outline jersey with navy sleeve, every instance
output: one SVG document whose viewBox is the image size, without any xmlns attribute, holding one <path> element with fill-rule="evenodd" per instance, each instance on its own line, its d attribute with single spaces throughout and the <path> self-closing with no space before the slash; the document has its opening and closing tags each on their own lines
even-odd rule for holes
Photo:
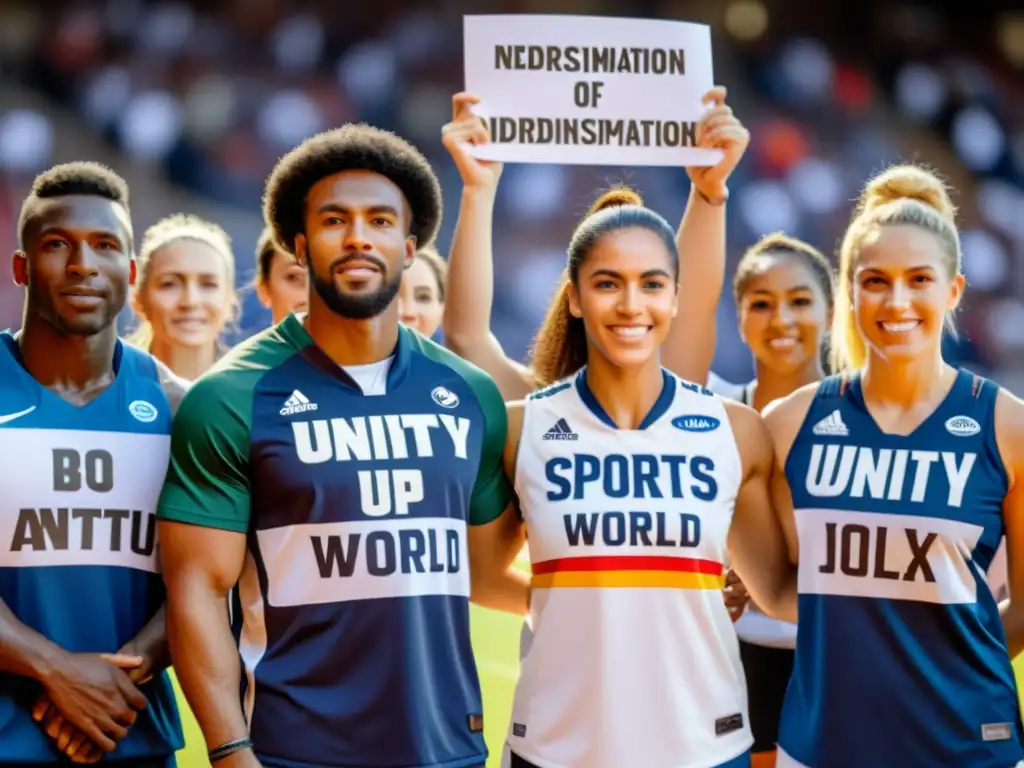
<svg viewBox="0 0 1024 768">
<path fill-rule="evenodd" d="M 7 331 L 0 334 L 0 597 L 19 620 L 69 652 L 114 652 L 133 639 L 161 607 L 165 599 L 158 565 L 155 513 L 169 458 L 173 402 L 179 393 L 166 391 L 161 370 L 150 355 L 118 342 L 114 362 L 116 375 L 112 385 L 87 405 L 75 406 L 39 384 L 23 367 L 16 340 Z M 33 680 L 9 674 L 0 674 L 0 763 L 50 763 L 62 757 L 53 743 L 30 713 L 42 690 Z M 168 758 L 184 744 L 172 687 L 165 670 L 140 688 L 149 702 L 127 735 L 103 761 Z"/>
<path fill-rule="evenodd" d="M 1003 533 L 1002 505 L 1009 483 L 995 441 L 994 410 L 999 387 L 962 369 L 946 398 L 909 436 L 883 434 L 864 405 L 859 376 L 827 378 L 820 386 L 787 458 L 785 472 L 792 494 L 799 545 L 799 619 L 795 666 L 781 717 L 778 766 L 818 768 L 905 768 L 909 766 L 969 766 L 973 768 L 1008 768 L 1024 758 L 1017 692 L 997 605 L 985 578 Z"/>
<path fill-rule="evenodd" d="M 162 518 L 248 534 L 248 555 L 238 589 L 241 624 L 239 642 L 246 680 L 242 701 L 258 757 L 265 766 L 457 767 L 482 765 L 485 760 L 480 691 L 469 635 L 468 526 L 494 521 L 512 497 L 501 464 L 507 424 L 504 405 L 495 385 L 483 372 L 412 331 L 402 327 L 383 396 L 369 396 L 311 340 L 296 316 L 238 346 L 195 384 L 183 402 L 175 423 L 170 470 L 159 510 Z"/>
</svg>

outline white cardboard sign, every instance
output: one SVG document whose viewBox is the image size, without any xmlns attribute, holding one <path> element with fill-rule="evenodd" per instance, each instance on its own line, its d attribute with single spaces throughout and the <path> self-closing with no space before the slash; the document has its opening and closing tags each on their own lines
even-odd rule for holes
<svg viewBox="0 0 1024 768">
<path fill-rule="evenodd" d="M 530 163 L 654 166 L 711 166 L 723 157 L 721 150 L 695 147 L 696 123 L 707 108 L 700 98 L 714 86 L 710 29 L 706 25 L 674 21 L 602 17 L 512 14 L 464 16 L 465 89 L 481 98 L 475 112 L 485 119 L 491 132 L 491 144 L 476 147 L 473 154 L 482 159 Z"/>
</svg>

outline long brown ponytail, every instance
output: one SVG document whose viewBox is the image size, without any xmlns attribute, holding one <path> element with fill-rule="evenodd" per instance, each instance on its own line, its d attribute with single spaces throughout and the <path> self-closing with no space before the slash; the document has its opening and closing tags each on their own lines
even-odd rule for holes
<svg viewBox="0 0 1024 768">
<path fill-rule="evenodd" d="M 583 367 L 587 360 L 586 336 L 582 319 L 572 316 L 570 311 L 569 296 L 571 281 L 566 273 L 552 300 L 544 321 L 538 332 L 533 350 L 533 373 L 538 386 L 545 386 L 571 375 Z"/>
</svg>

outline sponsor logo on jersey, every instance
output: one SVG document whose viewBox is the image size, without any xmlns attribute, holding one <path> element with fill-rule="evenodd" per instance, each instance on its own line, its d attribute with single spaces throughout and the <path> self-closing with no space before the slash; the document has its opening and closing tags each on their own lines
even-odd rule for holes
<svg viewBox="0 0 1024 768">
<path fill-rule="evenodd" d="M 318 410 L 318 405 L 312 402 L 304 395 L 296 389 L 292 394 L 285 402 L 280 411 L 281 416 L 286 416 L 305 412 Z"/>
<path fill-rule="evenodd" d="M 979 434 L 981 430 L 980 424 L 974 419 L 970 417 L 962 415 L 958 415 L 950 418 L 945 423 L 946 430 L 951 434 L 958 436 L 971 436 Z"/>
<path fill-rule="evenodd" d="M 710 416 L 702 415 L 682 415 L 673 419 L 671 423 L 675 427 L 684 431 L 701 433 L 713 431 L 719 427 L 721 423 L 719 419 Z"/>
<path fill-rule="evenodd" d="M 852 498 L 868 497 L 875 500 L 922 502 L 939 502 L 935 495 L 942 493 L 941 503 L 958 509 L 962 504 L 964 493 L 978 454 L 967 452 L 873 448 L 869 447 L 813 444 L 805 482 L 806 491 L 813 497 L 832 498 L 847 495 Z"/>
<path fill-rule="evenodd" d="M 566 419 L 562 418 L 557 421 L 542 437 L 543 440 L 565 440 L 574 441 L 578 440 L 578 434 L 573 431 L 569 425 Z"/>
<path fill-rule="evenodd" d="M 839 409 L 837 409 L 815 424 L 812 428 L 812 434 L 820 436 L 848 436 L 849 431 L 843 420 Z"/>
<path fill-rule="evenodd" d="M 158 416 L 158 412 L 157 408 L 147 401 L 141 400 L 135 400 L 129 404 L 129 411 L 134 418 L 143 423 L 150 423 L 156 420 Z"/>
<path fill-rule="evenodd" d="M 0 424 L 8 423 L 29 414 L 35 410 L 36 406 L 34 405 L 20 411 L 8 414 L 0 415 Z"/>
<path fill-rule="evenodd" d="M 454 408 L 458 406 L 460 401 L 457 395 L 443 386 L 438 386 L 433 389 L 431 393 L 432 399 L 440 406 L 446 408 Z"/>
</svg>

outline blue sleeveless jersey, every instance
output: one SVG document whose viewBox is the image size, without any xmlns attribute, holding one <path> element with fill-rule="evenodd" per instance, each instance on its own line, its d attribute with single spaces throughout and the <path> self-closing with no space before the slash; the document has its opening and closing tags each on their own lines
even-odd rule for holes
<svg viewBox="0 0 1024 768">
<path fill-rule="evenodd" d="M 132 639 L 161 606 L 165 598 L 157 560 L 155 512 L 168 461 L 172 414 L 151 356 L 118 342 L 115 358 L 116 381 L 90 404 L 78 408 L 41 386 L 21 365 L 17 344 L 8 332 L 0 333 L 0 596 L 19 620 L 70 652 L 113 652 Z M 31 709 L 43 689 L 33 680 L 0 672 L 0 763 L 53 762 L 61 757 L 53 742 L 31 718 Z M 126 737 L 103 761 L 170 756 L 184 744 L 170 680 L 165 671 L 140 688 L 149 702 Z"/>
<path fill-rule="evenodd" d="M 985 576 L 1003 533 L 1001 506 L 1009 483 L 994 440 L 994 408 L 999 387 L 962 369 L 946 399 L 910 436 L 885 435 L 865 408 L 858 376 L 824 380 L 785 462 L 799 537 L 799 620 L 795 668 L 786 696 L 779 732 L 780 766 L 797 764 L 813 768 L 924 768 L 929 767 L 1010 768 L 1024 757 L 1018 697 L 998 608 Z"/>
</svg>

